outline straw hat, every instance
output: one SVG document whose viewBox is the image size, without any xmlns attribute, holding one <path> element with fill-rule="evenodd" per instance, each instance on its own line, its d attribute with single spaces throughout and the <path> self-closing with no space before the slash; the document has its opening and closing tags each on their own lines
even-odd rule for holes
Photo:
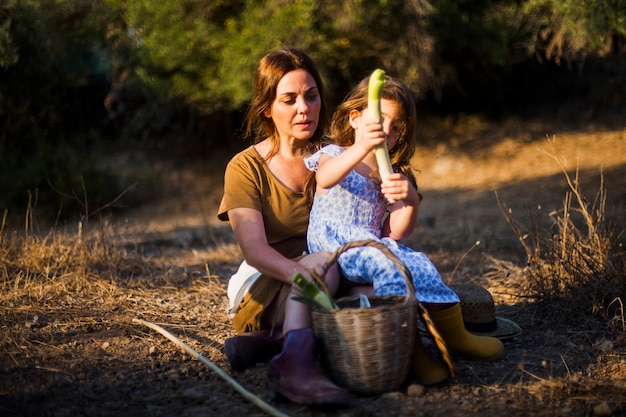
<svg viewBox="0 0 626 417">
<path fill-rule="evenodd" d="M 469 332 L 477 335 L 497 337 L 501 339 L 507 339 L 512 338 L 520 334 L 522 330 L 519 325 L 512 321 L 495 315 L 495 306 L 493 298 L 488 290 L 476 284 L 455 284 L 450 286 L 460 298 L 460 305 L 465 326 Z"/>
</svg>

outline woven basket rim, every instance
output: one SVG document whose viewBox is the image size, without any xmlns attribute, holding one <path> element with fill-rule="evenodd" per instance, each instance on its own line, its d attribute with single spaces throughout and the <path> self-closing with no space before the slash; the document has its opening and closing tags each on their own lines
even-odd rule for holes
<svg viewBox="0 0 626 417">
<path fill-rule="evenodd" d="M 404 296 L 380 296 L 374 295 L 372 296 L 367 296 L 370 301 L 388 300 L 405 299 L 407 298 Z M 347 296 L 339 298 L 334 301 L 337 303 L 348 303 L 360 301 L 360 298 L 357 294 L 356 296 Z"/>
<path fill-rule="evenodd" d="M 340 255 L 350 249 L 366 246 L 374 247 L 379 250 L 393 262 L 400 271 L 402 276 L 403 276 L 406 289 L 405 301 L 417 301 L 415 294 L 415 288 L 411 272 L 405 264 L 388 248 L 383 244 L 377 241 L 368 239 L 349 242 L 344 244 L 334 251 L 324 265 L 324 270 L 327 271 L 335 263 L 336 263 Z"/>
</svg>

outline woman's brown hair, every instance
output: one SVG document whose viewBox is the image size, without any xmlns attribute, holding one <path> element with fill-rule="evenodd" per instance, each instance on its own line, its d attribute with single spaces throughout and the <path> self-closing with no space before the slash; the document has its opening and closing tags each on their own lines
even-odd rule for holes
<svg viewBox="0 0 626 417">
<path fill-rule="evenodd" d="M 325 95 L 322 79 L 313 60 L 303 51 L 292 48 L 284 48 L 270 52 L 261 59 L 257 66 L 254 78 L 253 96 L 246 114 L 247 127 L 246 132 L 247 136 L 253 138 L 254 143 L 258 143 L 267 138 L 276 138 L 275 126 L 273 120 L 265 116 L 276 97 L 277 85 L 284 75 L 295 70 L 302 69 L 308 72 L 316 82 L 322 105 L 320 111 L 318 125 L 311 140 L 313 145 L 321 141 L 327 122 L 327 115 Z M 278 141 L 274 140 L 268 158 L 278 151 Z"/>
</svg>

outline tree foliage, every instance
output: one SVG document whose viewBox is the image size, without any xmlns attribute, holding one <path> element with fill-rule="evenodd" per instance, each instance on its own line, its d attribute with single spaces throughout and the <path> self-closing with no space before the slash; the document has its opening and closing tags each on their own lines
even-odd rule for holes
<svg viewBox="0 0 626 417">
<path fill-rule="evenodd" d="M 0 121 L 0 207 L 24 206 L 29 193 L 40 195 L 40 199 L 66 206 L 71 205 L 69 199 L 52 190 L 50 184 L 70 195 L 75 191 L 83 194 L 81 182 L 92 182 L 94 169 L 84 149 L 91 144 L 88 130 L 96 127 L 105 113 L 102 103 L 107 87 L 104 79 L 98 79 L 93 76 L 105 72 L 107 63 L 106 26 L 108 11 L 102 2 L 79 2 L 71 0 L 9 0 L 0 4 Z M 106 188 L 89 187 L 94 204 L 106 192 Z"/>
<path fill-rule="evenodd" d="M 573 62 L 582 60 L 589 55 L 599 52 L 605 52 L 610 48 L 612 53 L 619 53 L 620 48 L 624 48 L 624 40 L 626 36 L 626 3 L 621 0 L 529 0 L 521 4 L 521 12 L 525 18 L 525 22 L 529 36 L 529 51 L 540 57 L 558 62 L 562 60 Z"/>
<path fill-rule="evenodd" d="M 305 49 L 316 60 L 327 84 L 331 106 L 341 99 L 352 85 L 378 67 L 408 84 L 418 100 L 436 98 L 435 103 L 459 103 L 455 109 L 467 111 L 467 106 L 481 103 L 466 98 L 485 96 L 485 101 L 498 108 L 509 97 L 507 85 L 525 85 L 516 78 L 520 65 L 575 64 L 595 55 L 623 54 L 626 35 L 626 4 L 621 0 L 357 0 L 340 2 L 329 0 L 4 0 L 0 5 L 0 185 L 4 199 L 12 195 L 5 185 L 10 182 L 15 190 L 42 186 L 54 171 L 69 168 L 42 162 L 41 149 L 70 150 L 78 156 L 67 160 L 84 161 L 82 154 L 103 139 L 95 133 L 107 126 L 124 127 L 133 135 L 148 137 L 183 124 L 187 130 L 222 121 L 242 109 L 250 98 L 253 70 L 259 58 L 272 48 L 291 46 Z M 79 176 L 85 169 L 79 166 L 71 168 Z M 17 182 L 13 177 L 17 171 L 24 173 Z M 32 163 L 32 170 L 19 168 Z"/>
<path fill-rule="evenodd" d="M 158 2 L 154 0 L 131 1 L 107 0 L 123 17 L 126 27 L 119 29 L 133 34 L 135 56 L 134 71 L 143 82 L 159 91 L 162 96 L 181 96 L 204 111 L 241 108 L 250 97 L 251 76 L 257 60 L 268 50 L 284 45 L 299 47 L 308 51 L 318 63 L 333 93 L 340 94 L 375 68 L 380 67 L 405 81 L 419 97 L 429 92 L 436 94 L 442 86 L 464 82 L 459 72 L 492 75 L 532 57 L 559 63 L 579 61 L 623 40 L 626 14 L 624 3 L 617 0 L 602 1 L 566 0 L 495 0 L 353 0 L 345 2 L 326 0 L 240 0 L 236 1 L 188 0 Z"/>
<path fill-rule="evenodd" d="M 251 78 L 258 59 L 270 49 L 285 46 L 293 46 L 307 50 L 315 59 L 331 85 L 345 86 L 381 65 L 417 89 L 423 88 L 436 80 L 428 64 L 432 54 L 432 39 L 423 28 L 428 4 L 420 0 L 409 2 L 402 0 L 365 0 L 354 2 L 343 2 L 304 0 L 296 1 L 244 0 L 233 2 L 184 0 L 177 2 L 133 1 L 109 0 L 110 4 L 123 15 L 127 27 L 118 30 L 132 32 L 136 58 L 134 70 L 139 78 L 165 96 L 181 95 L 206 111 L 226 108 L 237 109 L 246 103 L 251 94 Z"/>
</svg>

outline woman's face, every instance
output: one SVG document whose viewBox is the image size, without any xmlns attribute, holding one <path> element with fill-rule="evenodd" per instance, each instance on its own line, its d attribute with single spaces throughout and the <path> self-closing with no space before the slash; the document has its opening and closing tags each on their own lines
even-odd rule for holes
<svg viewBox="0 0 626 417">
<path fill-rule="evenodd" d="M 314 79 L 306 70 L 298 69 L 285 74 L 278 84 L 276 90 L 276 97 L 265 116 L 272 118 L 278 133 L 281 138 L 304 140 L 310 139 L 314 134 L 318 125 L 321 106 L 321 98 Z"/>
</svg>

